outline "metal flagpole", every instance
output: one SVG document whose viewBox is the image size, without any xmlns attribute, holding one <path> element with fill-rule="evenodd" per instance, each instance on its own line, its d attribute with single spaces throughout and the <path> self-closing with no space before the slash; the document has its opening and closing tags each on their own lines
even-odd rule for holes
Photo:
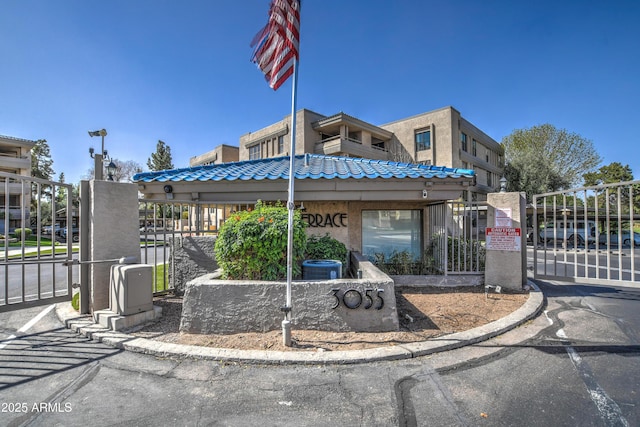
<svg viewBox="0 0 640 427">
<path fill-rule="evenodd" d="M 286 304 L 283 310 L 285 313 L 285 317 L 282 323 L 283 339 L 283 344 L 289 348 L 291 345 L 291 326 L 292 292 L 293 251 L 294 229 L 294 213 L 295 209 L 294 198 L 295 162 L 296 116 L 296 107 L 297 101 L 296 94 L 297 90 L 298 60 L 294 58 L 293 70 L 291 128 L 291 140 L 289 154 L 290 157 L 289 170 L 288 203 L 287 201 L 288 213 L 288 229 L 287 252 L 287 271 L 286 294 Z"/>
</svg>

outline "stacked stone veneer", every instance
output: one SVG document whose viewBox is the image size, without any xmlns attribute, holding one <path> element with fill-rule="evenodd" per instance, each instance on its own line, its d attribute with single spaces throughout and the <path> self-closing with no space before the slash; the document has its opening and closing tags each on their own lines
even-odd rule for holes
<svg viewBox="0 0 640 427">
<path fill-rule="evenodd" d="M 185 292 L 186 284 L 191 280 L 209 273 L 216 271 L 218 267 L 214 254 L 215 237 L 189 236 L 176 236 L 168 240 L 170 247 L 170 254 L 169 265 L 174 267 L 169 269 L 170 274 L 173 281 L 176 294 L 180 295 Z"/>
<path fill-rule="evenodd" d="M 315 330 L 375 332 L 397 331 L 399 327 L 393 281 L 364 259 L 351 257 L 356 269 L 361 271 L 363 279 L 341 279 L 322 281 L 296 281 L 292 283 L 292 323 L 294 328 Z M 218 280 L 219 275 L 214 272 L 188 282 L 183 302 L 183 308 L 180 328 L 182 332 L 206 334 L 212 333 L 225 334 L 248 332 L 263 332 L 281 329 L 284 316 L 281 308 L 286 303 L 286 283 L 280 282 Z M 358 295 L 363 298 L 356 308 Z"/>
</svg>

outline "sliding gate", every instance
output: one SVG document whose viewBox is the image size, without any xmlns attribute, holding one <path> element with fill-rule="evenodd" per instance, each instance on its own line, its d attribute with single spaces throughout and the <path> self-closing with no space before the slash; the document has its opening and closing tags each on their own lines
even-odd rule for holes
<svg viewBox="0 0 640 427">
<path fill-rule="evenodd" d="M 530 218 L 533 229 L 533 237 L 532 246 L 534 277 L 541 279 L 600 284 L 621 284 L 638 285 L 640 278 L 640 181 L 633 181 L 534 195 Z"/>
</svg>

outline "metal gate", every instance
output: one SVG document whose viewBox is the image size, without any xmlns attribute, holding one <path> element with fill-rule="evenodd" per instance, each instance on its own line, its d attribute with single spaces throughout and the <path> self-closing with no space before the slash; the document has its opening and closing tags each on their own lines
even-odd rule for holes
<svg viewBox="0 0 640 427">
<path fill-rule="evenodd" d="M 481 274 L 485 271 L 486 252 L 484 245 L 487 220 L 487 202 L 449 201 L 428 206 L 427 247 L 431 250 L 439 273 L 445 275 Z"/>
<path fill-rule="evenodd" d="M 153 291 L 155 295 L 173 292 L 178 288 L 183 288 L 187 281 L 207 272 L 206 268 L 213 267 L 201 259 L 193 264 L 179 271 L 176 264 L 181 262 L 180 258 L 185 239 L 198 236 L 216 237 L 220 227 L 232 213 L 252 208 L 256 203 L 228 203 L 224 202 L 172 201 L 162 200 L 140 199 L 139 204 L 140 237 L 141 245 L 141 263 L 154 265 Z"/>
<path fill-rule="evenodd" d="M 77 278 L 78 271 L 71 261 L 78 249 L 79 233 L 78 209 L 73 205 L 73 185 L 0 172 L 0 312 L 4 312 L 29 307 L 71 300 L 72 296 L 72 285 Z"/>
<path fill-rule="evenodd" d="M 532 227 L 532 238 L 530 250 L 532 252 L 534 277 L 541 279 L 600 284 L 622 284 L 637 285 L 640 279 L 640 181 L 630 181 L 542 194 L 534 196 L 529 220 Z"/>
</svg>

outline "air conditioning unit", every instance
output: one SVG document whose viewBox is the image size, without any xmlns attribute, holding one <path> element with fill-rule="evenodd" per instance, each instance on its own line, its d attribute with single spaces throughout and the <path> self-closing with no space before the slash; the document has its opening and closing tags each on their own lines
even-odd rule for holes
<svg viewBox="0 0 640 427">
<path fill-rule="evenodd" d="M 335 260 L 306 260 L 302 262 L 303 280 L 327 280 L 338 279 L 342 277 L 342 262 Z"/>
<path fill-rule="evenodd" d="M 127 265 L 118 264 L 111 266 L 110 285 L 111 290 L 110 295 L 110 311 L 117 313 L 125 316 L 138 313 L 153 310 L 152 266 L 143 264 Z"/>
</svg>

